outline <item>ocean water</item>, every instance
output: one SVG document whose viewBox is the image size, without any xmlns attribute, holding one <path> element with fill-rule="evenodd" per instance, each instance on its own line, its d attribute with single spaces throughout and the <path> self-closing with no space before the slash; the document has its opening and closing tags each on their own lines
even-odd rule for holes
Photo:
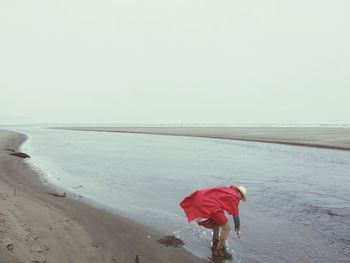
<svg viewBox="0 0 350 263">
<path fill-rule="evenodd" d="M 37 128 L 16 128 L 17 131 L 27 134 L 29 139 L 21 149 L 31 155 L 30 164 L 42 172 L 43 180 L 75 195 L 103 206 L 110 210 L 162 231 L 167 234 L 175 234 L 185 241 L 185 248 L 201 258 L 210 257 L 210 248 L 211 232 L 193 223 L 188 223 L 179 204 L 181 200 L 196 189 L 221 185 L 244 185 L 248 191 L 248 200 L 240 204 L 242 236 L 238 241 L 232 231 L 227 245 L 235 257 L 235 262 L 342 262 L 350 262 L 350 151 L 344 151 L 252 142 L 186 137 L 117 133 L 69 131 Z"/>
</svg>

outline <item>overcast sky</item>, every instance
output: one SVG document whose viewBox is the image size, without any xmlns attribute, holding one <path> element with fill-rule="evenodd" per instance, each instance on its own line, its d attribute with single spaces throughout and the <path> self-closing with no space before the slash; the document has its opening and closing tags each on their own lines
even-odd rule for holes
<svg viewBox="0 0 350 263">
<path fill-rule="evenodd" d="M 10 1 L 0 0 L 0 122 L 10 121 L 91 123 L 180 122 L 336 122 L 350 122 L 350 1 L 346 0 L 222 0 L 102 0 L 98 1 L 80 0 L 32 0 Z"/>
</svg>

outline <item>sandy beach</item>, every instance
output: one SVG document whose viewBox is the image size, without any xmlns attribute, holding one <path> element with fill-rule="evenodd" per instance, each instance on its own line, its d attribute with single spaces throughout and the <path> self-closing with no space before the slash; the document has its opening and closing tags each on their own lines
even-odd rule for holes
<svg viewBox="0 0 350 263">
<path fill-rule="evenodd" d="M 9 155 L 10 151 L 5 149 L 18 149 L 26 139 L 24 135 L 8 131 L 0 130 L 0 250 L 0 262 L 9 263 L 41 263 L 58 262 L 62 263 L 111 262 L 134 262 L 137 254 L 141 262 L 205 262 L 193 256 L 182 248 L 167 248 L 156 242 L 166 233 L 160 233 L 119 216 L 108 212 L 104 209 L 94 207 L 69 195 L 64 198 L 53 196 L 47 193 L 54 191 L 40 181 L 38 174 L 19 157 Z"/>
<path fill-rule="evenodd" d="M 62 129 L 81 130 L 133 133 L 153 134 L 164 135 L 188 136 L 227 139 L 262 142 L 275 143 L 294 145 L 350 150 L 350 128 L 330 127 L 81 127 L 79 128 L 75 127 L 65 128 Z"/>
</svg>

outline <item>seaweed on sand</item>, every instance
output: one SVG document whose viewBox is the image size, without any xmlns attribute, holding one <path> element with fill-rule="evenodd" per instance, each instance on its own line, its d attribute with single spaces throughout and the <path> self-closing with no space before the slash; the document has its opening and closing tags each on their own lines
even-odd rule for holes
<svg viewBox="0 0 350 263">
<path fill-rule="evenodd" d="M 168 247 L 170 246 L 173 247 L 179 247 L 185 244 L 184 243 L 181 239 L 180 239 L 176 237 L 173 235 L 163 236 L 160 240 L 158 240 L 159 243 Z"/>
</svg>

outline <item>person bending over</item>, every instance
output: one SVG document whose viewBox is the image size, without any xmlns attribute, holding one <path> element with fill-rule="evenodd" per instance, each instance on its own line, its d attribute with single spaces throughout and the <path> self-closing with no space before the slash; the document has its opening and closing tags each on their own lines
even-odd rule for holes
<svg viewBox="0 0 350 263">
<path fill-rule="evenodd" d="M 200 225 L 213 230 L 213 237 L 212 246 L 213 256 L 220 257 L 227 259 L 232 259 L 232 254 L 226 251 L 225 245 L 231 229 L 230 225 L 225 215 L 225 211 L 233 217 L 237 237 L 240 238 L 241 234 L 240 227 L 239 210 L 238 208 L 240 200 L 246 201 L 247 194 L 246 187 L 233 185 L 226 187 L 214 187 L 197 190 L 184 199 L 180 204 L 184 211 L 189 222 L 196 220 Z"/>
</svg>

